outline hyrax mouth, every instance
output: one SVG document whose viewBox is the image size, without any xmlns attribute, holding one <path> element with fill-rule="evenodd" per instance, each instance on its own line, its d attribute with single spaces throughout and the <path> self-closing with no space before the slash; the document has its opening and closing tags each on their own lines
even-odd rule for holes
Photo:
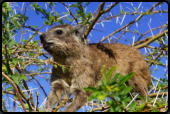
<svg viewBox="0 0 170 114">
<path fill-rule="evenodd" d="M 44 42 L 42 43 L 44 47 L 50 45 L 54 44 L 52 43 L 48 43 Z"/>
</svg>

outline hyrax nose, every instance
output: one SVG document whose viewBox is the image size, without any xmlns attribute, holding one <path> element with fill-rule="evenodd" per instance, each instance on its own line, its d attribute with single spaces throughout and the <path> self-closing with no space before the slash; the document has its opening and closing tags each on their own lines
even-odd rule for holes
<svg viewBox="0 0 170 114">
<path fill-rule="evenodd" d="M 44 33 L 40 35 L 41 43 L 44 41 L 45 35 Z"/>
</svg>

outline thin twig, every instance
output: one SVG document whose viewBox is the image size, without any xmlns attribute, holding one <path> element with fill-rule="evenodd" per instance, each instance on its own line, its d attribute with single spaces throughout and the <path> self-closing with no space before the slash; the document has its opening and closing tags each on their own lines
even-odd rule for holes
<svg viewBox="0 0 170 114">
<path fill-rule="evenodd" d="M 13 103 L 13 112 L 15 112 L 16 104 L 14 100 Z M 14 91 L 15 91 L 15 90 L 14 89 Z"/>
<path fill-rule="evenodd" d="M 104 106 L 106 107 L 95 108 L 91 110 L 91 112 L 98 111 L 102 111 L 107 109 L 111 107 L 107 106 Z"/>
<path fill-rule="evenodd" d="M 36 101 L 35 110 L 38 111 L 38 104 L 39 104 L 38 100 L 38 96 L 39 96 L 37 92 L 36 93 Z"/>
<path fill-rule="evenodd" d="M 45 26 L 47 25 L 44 25 L 42 26 L 35 31 L 35 32 L 29 40 L 28 40 L 29 41 L 22 46 L 25 47 L 28 43 L 29 42 L 30 42 L 31 39 L 32 40 L 34 38 L 35 34 L 38 34 L 38 31 Z"/>
<path fill-rule="evenodd" d="M 32 60 L 25 62 L 22 63 L 24 64 L 31 63 L 33 61 L 39 56 L 42 54 L 39 54 L 35 56 Z"/>
<path fill-rule="evenodd" d="M 149 60 L 145 60 L 145 61 L 156 64 L 157 65 L 159 65 L 165 67 L 167 66 L 160 63 L 156 62 L 158 61 Z"/>
<path fill-rule="evenodd" d="M 38 73 L 26 74 L 23 75 L 27 76 L 31 76 L 43 74 L 51 74 L 51 72 L 40 72 L 42 73 Z"/>
<path fill-rule="evenodd" d="M 154 109 L 150 109 L 146 110 L 140 112 L 145 112 L 152 111 Z M 164 108 L 165 106 L 166 105 L 159 107 L 155 108 L 157 109 Z"/>
<path fill-rule="evenodd" d="M 70 9 L 64 2 L 59 2 L 62 4 L 67 8 L 71 16 L 73 17 L 77 24 L 78 24 L 78 20 L 77 19 L 73 14 Z"/>
<path fill-rule="evenodd" d="M 101 22 L 101 21 L 115 18 L 119 16 L 124 15 L 124 13 L 120 13 L 122 14 L 119 14 L 115 16 L 108 16 L 108 17 L 97 21 L 97 22 Z M 142 13 L 134 12 L 132 13 L 126 13 L 126 15 L 133 15 L 140 14 Z M 152 14 L 159 13 L 161 12 L 161 11 L 152 11 Z M 168 13 L 168 11 L 162 11 L 162 12 L 163 13 Z"/>
<path fill-rule="evenodd" d="M 156 61 L 160 56 L 161 54 L 162 56 L 163 50 L 161 50 L 161 52 L 157 55 L 153 61 Z M 154 63 L 153 62 L 149 64 L 149 67 L 152 67 L 150 66 Z"/>
<path fill-rule="evenodd" d="M 115 31 L 101 40 L 99 43 L 103 42 L 103 41 L 112 36 L 116 33 L 120 31 L 128 26 L 133 24 L 138 21 L 138 20 L 144 16 L 144 15 L 141 14 L 138 18 L 131 22 L 127 24 L 121 28 Z M 148 12 L 154 10 L 152 9 L 161 3 L 159 2 L 157 3 L 151 8 L 146 12 Z M 120 39 L 118 39 L 114 42 L 116 42 Z M 124 31 L 124 33 L 125 33 L 125 32 Z"/>
<path fill-rule="evenodd" d="M 39 82 L 34 76 L 30 76 L 34 79 L 35 79 L 38 84 L 43 91 L 46 97 L 47 97 L 47 93 L 45 91 L 43 87 Z M 29 71 L 27 71 L 30 75 L 31 75 Z"/>
<path fill-rule="evenodd" d="M 24 32 L 25 19 L 25 15 L 27 10 L 26 9 L 27 5 L 26 3 L 25 11 L 23 15 L 23 22 L 24 20 L 22 27 L 23 27 L 22 30 L 20 41 L 18 44 L 18 52 L 20 49 L 20 47 L 22 39 Z M 19 55 L 18 54 L 18 56 L 19 56 Z"/>
</svg>

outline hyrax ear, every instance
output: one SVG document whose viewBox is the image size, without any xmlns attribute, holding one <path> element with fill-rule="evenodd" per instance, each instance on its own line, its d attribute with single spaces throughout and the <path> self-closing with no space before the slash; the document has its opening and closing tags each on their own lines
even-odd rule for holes
<svg viewBox="0 0 170 114">
<path fill-rule="evenodd" d="M 76 36 L 81 37 L 82 37 L 85 32 L 87 29 L 87 27 L 83 25 L 78 25 L 74 27 L 75 33 Z"/>
</svg>

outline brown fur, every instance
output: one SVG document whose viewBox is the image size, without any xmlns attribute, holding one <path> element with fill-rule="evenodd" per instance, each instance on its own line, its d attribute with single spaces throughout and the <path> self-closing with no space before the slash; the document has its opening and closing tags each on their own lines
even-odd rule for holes
<svg viewBox="0 0 170 114">
<path fill-rule="evenodd" d="M 65 111 L 76 111 L 84 105 L 87 101 L 88 96 L 92 93 L 84 92 L 84 88 L 90 86 L 97 87 L 99 80 L 102 80 L 101 71 L 100 71 L 104 64 L 107 68 L 108 71 L 112 66 L 117 66 L 117 69 L 113 72 L 112 77 L 117 73 L 122 73 L 124 76 L 131 72 L 135 72 L 137 74 L 129 80 L 128 80 L 127 84 L 133 86 L 133 91 L 145 96 L 148 92 L 148 87 L 151 81 L 151 77 L 148 66 L 144 59 L 139 50 L 134 48 L 127 45 L 115 43 L 109 43 L 93 44 L 85 45 L 81 40 L 81 35 L 77 37 L 75 33 L 76 27 L 69 25 L 59 25 L 57 26 L 50 29 L 40 37 L 41 41 L 44 45 L 44 49 L 50 53 L 54 57 L 54 61 L 64 65 L 71 65 L 74 67 L 67 69 L 67 73 L 63 73 L 62 69 L 53 67 L 52 71 L 51 80 L 51 91 L 48 97 L 48 101 L 44 111 L 52 111 L 54 105 L 60 100 L 64 93 L 73 93 L 75 96 L 73 102 L 69 105 Z M 59 29 L 63 31 L 63 34 L 59 35 L 54 32 Z M 80 27 L 80 33 L 86 31 L 81 28 Z"/>
</svg>

